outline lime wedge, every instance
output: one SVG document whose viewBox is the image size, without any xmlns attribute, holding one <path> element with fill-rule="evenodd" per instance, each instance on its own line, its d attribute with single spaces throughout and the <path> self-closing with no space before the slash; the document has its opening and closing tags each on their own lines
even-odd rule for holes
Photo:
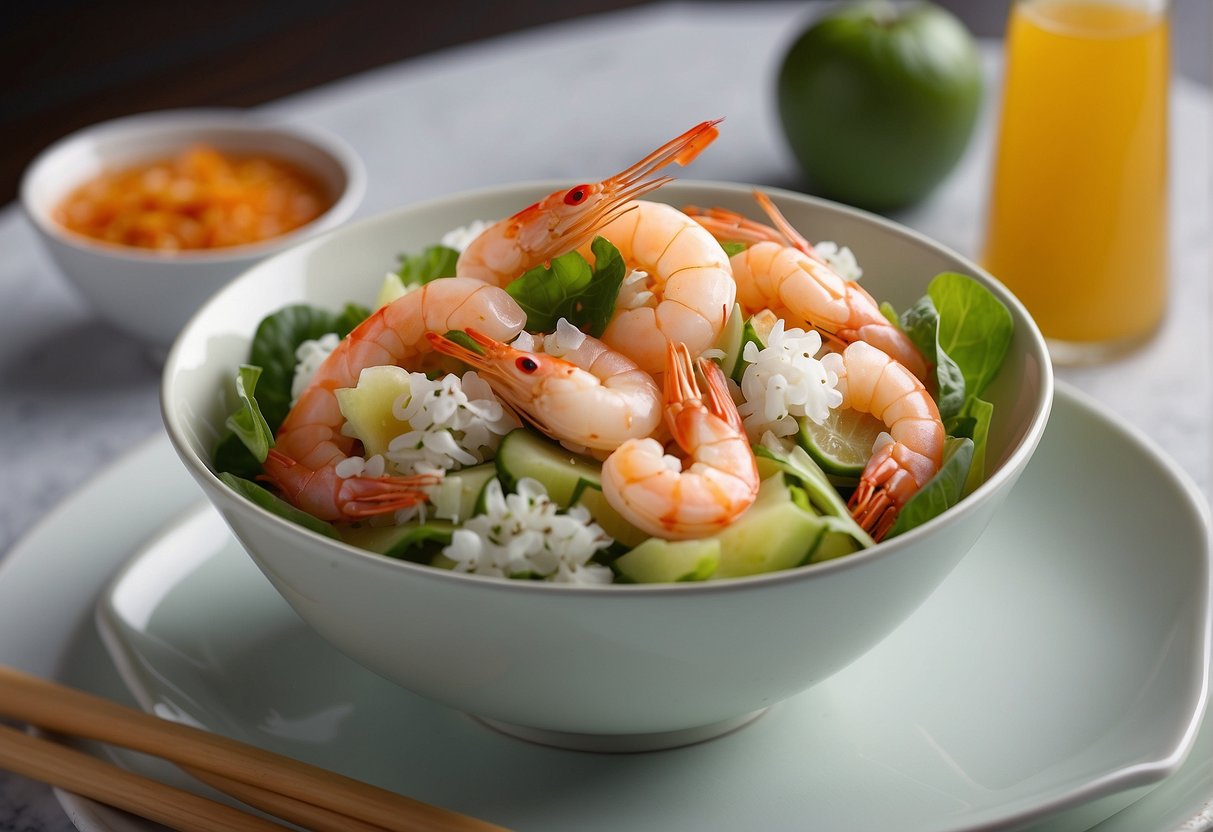
<svg viewBox="0 0 1213 832">
<path fill-rule="evenodd" d="M 886 429 L 883 423 L 872 415 L 849 409 L 836 408 L 831 410 L 826 420 L 820 425 L 805 417 L 799 418 L 798 442 L 828 475 L 857 480 L 872 454 L 872 447 L 879 434 Z"/>
</svg>

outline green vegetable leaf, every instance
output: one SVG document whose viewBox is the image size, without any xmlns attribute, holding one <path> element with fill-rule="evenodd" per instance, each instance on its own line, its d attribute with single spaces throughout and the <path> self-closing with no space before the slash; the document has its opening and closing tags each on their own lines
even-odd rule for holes
<svg viewBox="0 0 1213 832">
<path fill-rule="evenodd" d="M 966 396 L 966 378 L 955 362 L 940 343 L 940 317 L 931 295 L 926 295 L 908 309 L 901 318 L 900 325 L 903 330 L 928 361 L 933 364 L 936 378 L 936 400 L 941 416 L 945 423 L 957 415 L 963 407 Z"/>
<path fill-rule="evenodd" d="M 285 519 L 328 537 L 340 539 L 333 526 L 298 509 L 281 499 L 268 490 L 254 482 L 223 471 L 218 476 L 223 482 L 239 494 L 255 504 Z"/>
<path fill-rule="evenodd" d="M 259 463 L 263 463 L 274 443 L 274 436 L 262 414 L 255 396 L 255 390 L 263 369 L 252 365 L 240 365 L 235 382 L 236 393 L 241 402 L 241 408 L 227 417 L 225 425 L 248 450 Z"/>
<path fill-rule="evenodd" d="M 742 242 L 730 241 L 720 243 L 726 255 L 730 258 L 748 248 L 748 244 Z"/>
<path fill-rule="evenodd" d="M 456 276 L 456 264 L 460 254 L 457 250 L 441 245 L 433 245 L 414 255 L 403 254 L 399 256 L 401 264 L 397 272 L 404 284 L 426 283 L 439 278 Z"/>
<path fill-rule="evenodd" d="M 624 261 L 616 248 L 604 238 L 598 237 L 591 243 L 596 265 L 592 268 L 580 253 L 573 251 L 553 259 L 548 266 L 539 266 L 530 270 L 507 286 L 506 291 L 520 304 L 527 316 L 527 330 L 534 332 L 552 332 L 561 317 L 595 337 L 601 336 L 614 313 L 615 301 L 626 271 Z"/>
<path fill-rule="evenodd" d="M 974 443 L 971 439 L 949 437 L 946 441 L 941 468 L 931 480 L 903 506 L 885 539 L 890 539 L 939 515 L 958 502 L 963 497 L 973 456 Z"/>
<path fill-rule="evenodd" d="M 963 375 L 968 396 L 979 396 L 999 370 L 1008 351 L 1013 334 L 1013 320 L 1009 311 L 992 293 L 970 276 L 946 271 L 932 279 L 927 291 L 939 313 L 938 345 L 956 364 Z"/>
<path fill-rule="evenodd" d="M 259 385 L 258 401 L 265 419 L 271 430 L 275 432 L 289 411 L 291 400 L 291 390 L 296 364 L 296 350 L 304 341 L 318 338 L 333 331 L 340 337 L 344 337 L 369 315 L 369 310 L 355 305 L 348 305 L 338 313 L 303 304 L 287 306 L 264 319 L 254 335 L 248 363 L 263 368 L 263 376 Z"/>
<path fill-rule="evenodd" d="M 370 314 L 365 308 L 350 304 L 337 313 L 306 305 L 289 306 L 270 315 L 261 322 L 254 336 L 247 368 L 258 368 L 259 376 L 255 382 L 256 389 L 255 406 L 272 437 L 289 411 L 296 360 L 295 352 L 305 340 L 318 338 L 333 331 L 343 338 Z M 217 444 L 213 457 L 215 471 L 226 472 L 250 480 L 260 473 L 263 454 L 259 459 L 256 447 L 251 448 L 230 423 L 229 431 Z M 250 417 L 239 415 L 249 410 L 250 404 L 238 386 L 237 395 L 241 400 L 240 406 L 230 418 L 237 418 L 237 426 Z M 246 397 L 252 400 L 253 388 L 245 382 Z"/>
<path fill-rule="evenodd" d="M 964 489 L 966 496 L 984 481 L 986 448 L 989 430 L 992 419 L 993 405 L 979 397 L 973 396 L 968 399 L 955 427 L 947 430 L 949 435 L 970 438 L 974 444 L 973 457 Z"/>
</svg>

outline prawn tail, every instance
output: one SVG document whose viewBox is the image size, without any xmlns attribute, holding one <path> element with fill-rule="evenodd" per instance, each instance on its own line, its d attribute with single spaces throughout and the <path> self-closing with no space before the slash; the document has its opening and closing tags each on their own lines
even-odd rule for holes
<svg viewBox="0 0 1213 832">
<path fill-rule="evenodd" d="M 848 502 L 852 518 L 877 541 L 881 540 L 892 527 L 902 507 L 938 469 L 938 464 L 893 441 L 882 447 L 873 454 L 862 474 L 859 483 Z M 911 468 L 920 468 L 917 474 Z"/>
<path fill-rule="evenodd" d="M 858 525 L 876 541 L 881 540 L 892 527 L 898 514 L 899 508 L 893 501 L 887 490 L 864 480 L 859 483 L 848 504 L 852 517 Z"/>
<path fill-rule="evenodd" d="M 707 387 L 705 397 L 708 410 L 727 424 L 738 435 L 744 434 L 744 423 L 729 392 L 725 375 L 720 366 L 712 360 L 700 357 L 697 363 Z"/>
<path fill-rule="evenodd" d="M 428 500 L 426 488 L 442 481 L 439 475 L 417 475 L 406 477 L 383 476 L 379 477 L 356 476 L 340 477 L 332 464 L 316 469 L 310 469 L 279 451 L 271 449 L 263 466 L 263 474 L 258 478 L 273 485 L 284 499 L 297 508 L 325 521 L 356 520 L 411 507 Z"/>
</svg>

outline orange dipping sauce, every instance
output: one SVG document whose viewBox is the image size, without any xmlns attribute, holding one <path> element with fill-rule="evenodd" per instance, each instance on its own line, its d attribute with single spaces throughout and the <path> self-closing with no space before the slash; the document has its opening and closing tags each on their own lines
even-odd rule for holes
<svg viewBox="0 0 1213 832">
<path fill-rule="evenodd" d="M 332 205 L 333 200 L 319 181 L 293 164 L 266 156 L 225 154 L 207 146 L 196 146 L 175 157 L 102 174 L 72 192 L 54 211 L 55 220 L 71 231 L 110 243 L 167 252 L 222 248 L 256 243 L 288 232 L 317 218 Z"/>
</svg>

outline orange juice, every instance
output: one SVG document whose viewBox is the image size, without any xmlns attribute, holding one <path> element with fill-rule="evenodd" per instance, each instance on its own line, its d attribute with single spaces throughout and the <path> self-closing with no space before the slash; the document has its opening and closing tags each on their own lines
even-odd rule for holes
<svg viewBox="0 0 1213 832">
<path fill-rule="evenodd" d="M 984 265 L 1026 304 L 1060 359 L 1094 357 L 1147 338 L 1161 321 L 1166 302 L 1167 242 L 1166 186 L 1167 98 L 1169 71 L 1167 23 L 1163 3 L 1086 0 L 1021 0 L 1013 6 L 1007 40 L 1007 68 L 1000 135 L 992 189 Z"/>
</svg>

